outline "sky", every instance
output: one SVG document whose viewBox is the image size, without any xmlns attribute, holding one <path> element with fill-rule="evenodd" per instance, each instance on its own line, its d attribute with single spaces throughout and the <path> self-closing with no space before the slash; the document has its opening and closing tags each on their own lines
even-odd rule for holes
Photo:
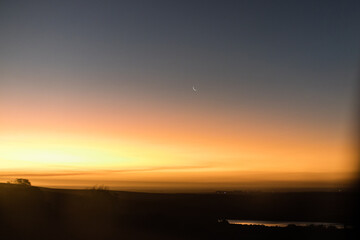
<svg viewBox="0 0 360 240">
<path fill-rule="evenodd" d="M 360 38 L 360 3 L 356 1 L 106 1 L 9 1 L 0 1 L 0 181 L 23 177 L 29 178 L 35 185 L 58 187 L 87 187 L 97 184 L 128 190 L 237 188 L 273 186 L 299 187 L 314 186 L 320 187 L 339 186 L 353 179 L 357 167 L 355 147 L 356 117 L 358 98 Z"/>
</svg>

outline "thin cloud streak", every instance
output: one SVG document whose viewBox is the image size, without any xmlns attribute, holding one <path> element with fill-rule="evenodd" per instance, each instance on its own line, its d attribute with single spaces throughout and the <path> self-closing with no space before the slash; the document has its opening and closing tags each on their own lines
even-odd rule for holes
<svg viewBox="0 0 360 240">
<path fill-rule="evenodd" d="M 36 173 L 26 172 L 10 172 L 0 173 L 0 177 L 17 177 L 21 176 L 32 177 L 48 177 L 67 176 L 90 175 L 99 175 L 109 173 L 126 173 L 147 172 L 158 171 L 185 170 L 189 170 L 194 169 L 194 170 L 210 168 L 210 166 L 176 166 L 172 167 L 155 167 L 151 168 L 133 169 L 126 169 L 106 170 L 84 171 L 74 171 L 56 172 L 50 173 L 52 172 L 45 172 L 41 173 L 41 172 Z"/>
</svg>

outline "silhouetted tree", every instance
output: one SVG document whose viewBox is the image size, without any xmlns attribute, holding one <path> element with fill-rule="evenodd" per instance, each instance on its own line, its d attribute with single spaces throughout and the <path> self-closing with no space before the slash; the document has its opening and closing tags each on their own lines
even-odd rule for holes
<svg viewBox="0 0 360 240">
<path fill-rule="evenodd" d="M 16 184 L 18 184 L 27 186 L 31 186 L 31 184 L 29 180 L 28 179 L 18 178 L 13 182 Z"/>
</svg>

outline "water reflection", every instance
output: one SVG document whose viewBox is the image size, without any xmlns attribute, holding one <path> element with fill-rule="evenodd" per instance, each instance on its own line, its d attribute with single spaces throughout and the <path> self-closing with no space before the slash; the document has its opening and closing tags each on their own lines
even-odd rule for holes
<svg viewBox="0 0 360 240">
<path fill-rule="evenodd" d="M 340 229 L 344 229 L 344 224 L 339 223 L 319 222 L 308 222 L 288 221 L 267 221 L 247 220 L 242 220 L 227 219 L 223 220 L 219 220 L 219 222 L 223 222 L 226 221 L 230 224 L 249 225 L 261 225 L 269 227 L 286 227 L 290 225 L 301 226 L 305 227 L 306 226 L 315 226 L 334 227 Z"/>
</svg>

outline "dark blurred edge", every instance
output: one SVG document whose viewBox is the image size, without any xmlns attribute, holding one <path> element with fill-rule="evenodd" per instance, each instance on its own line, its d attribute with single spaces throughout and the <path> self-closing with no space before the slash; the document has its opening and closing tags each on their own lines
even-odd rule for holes
<svg viewBox="0 0 360 240">
<path fill-rule="evenodd" d="M 356 231 L 354 231 L 354 236 L 351 236 L 350 239 L 360 239 L 360 179 L 359 175 L 360 171 L 360 150 L 359 146 L 360 142 L 360 53 L 359 51 L 358 68 L 357 79 L 355 92 L 356 96 L 355 103 L 354 102 L 356 111 L 354 115 L 356 119 L 354 119 L 356 124 L 355 129 L 356 133 L 354 134 L 355 138 L 354 144 L 354 148 L 356 152 L 357 161 L 356 172 L 356 180 L 355 186 L 356 196 L 354 200 L 355 202 L 354 206 L 355 206 L 352 217 L 353 225 Z"/>
</svg>

